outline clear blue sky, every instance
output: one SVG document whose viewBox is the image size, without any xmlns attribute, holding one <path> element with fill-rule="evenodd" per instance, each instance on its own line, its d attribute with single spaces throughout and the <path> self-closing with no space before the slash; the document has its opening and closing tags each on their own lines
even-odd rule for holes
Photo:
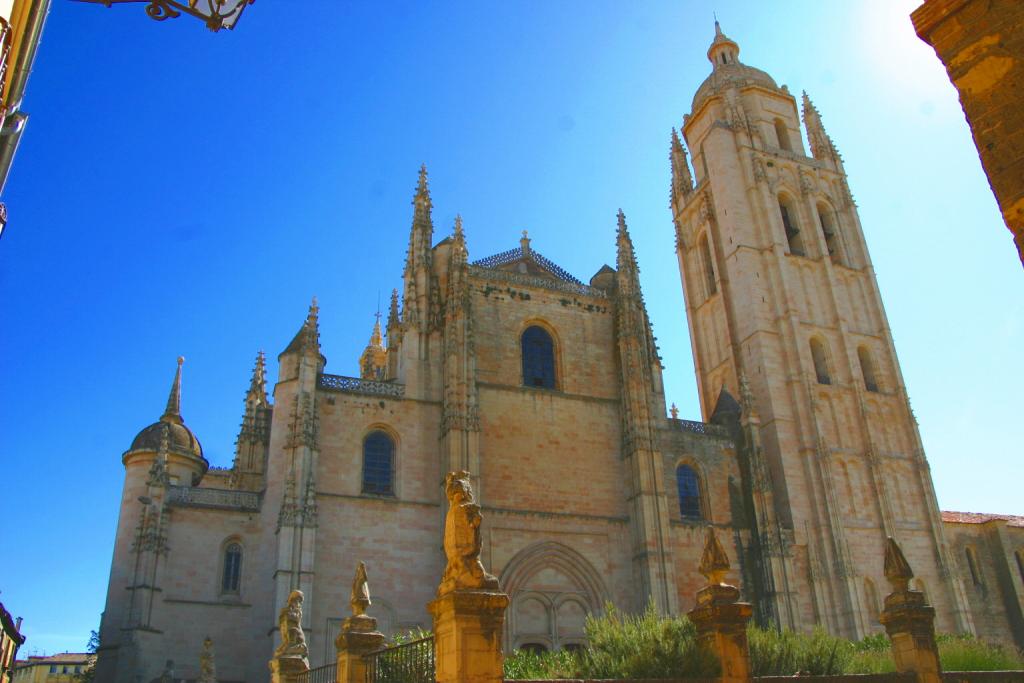
<svg viewBox="0 0 1024 683">
<path fill-rule="evenodd" d="M 160 416 L 178 355 L 185 355 L 183 411 L 213 465 L 229 466 L 253 358 L 262 347 L 273 361 L 299 327 L 312 294 L 320 297 L 322 341 L 329 372 L 353 375 L 377 306 L 400 281 L 418 166 L 430 167 L 437 240 L 462 212 L 472 259 L 516 246 L 521 229 L 529 229 L 535 247 L 583 280 L 614 259 L 615 211 L 624 209 L 635 240 L 650 312 L 665 360 L 667 393 L 686 417 L 700 417 L 668 206 L 670 128 L 681 124 L 695 90 L 711 68 L 704 55 L 714 32 L 707 2 L 528 1 L 497 3 L 353 3 L 340 0 L 258 0 L 235 30 L 214 35 L 188 17 L 157 24 L 145 16 L 142 5 L 98 6 L 55 0 L 24 107 L 32 114 L 5 195 L 11 222 L 0 246 L 0 452 L 5 477 L 0 601 L 25 620 L 26 653 L 82 649 L 102 610 L 123 475 L 120 457 L 137 431 Z M 909 2 L 720 2 L 715 6 L 726 33 L 741 44 L 741 61 L 765 69 L 794 92 L 809 91 L 845 161 L 943 509 L 1022 513 L 1019 419 L 1024 274 L 990 192 L 954 91 L 933 52 L 912 34 Z"/>
</svg>

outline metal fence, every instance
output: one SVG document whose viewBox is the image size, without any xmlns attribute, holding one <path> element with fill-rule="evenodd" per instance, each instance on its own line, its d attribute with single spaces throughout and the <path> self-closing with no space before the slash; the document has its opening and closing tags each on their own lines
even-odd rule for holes
<svg viewBox="0 0 1024 683">
<path fill-rule="evenodd" d="M 403 644 L 382 649 L 365 656 L 367 666 L 366 683 L 433 683 L 435 679 L 435 660 L 434 639 L 432 635 Z"/>
<path fill-rule="evenodd" d="M 297 683 L 336 683 L 336 676 L 337 664 L 334 662 L 308 671 L 297 676 Z"/>
</svg>

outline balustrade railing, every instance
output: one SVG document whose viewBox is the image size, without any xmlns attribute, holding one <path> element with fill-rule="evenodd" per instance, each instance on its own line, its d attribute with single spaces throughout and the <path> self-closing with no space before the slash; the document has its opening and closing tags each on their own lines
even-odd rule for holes
<svg viewBox="0 0 1024 683">
<path fill-rule="evenodd" d="M 670 419 L 670 423 L 677 429 L 684 431 L 702 435 L 714 436 L 728 438 L 730 435 L 728 429 L 720 425 L 682 419 Z"/>
<path fill-rule="evenodd" d="M 394 398 L 400 398 L 404 396 L 404 385 L 393 382 L 386 382 L 327 374 L 320 374 L 318 383 L 319 387 L 328 390 L 352 393 L 356 393 Z"/>
<path fill-rule="evenodd" d="M 337 669 L 337 663 L 335 662 L 310 670 L 301 674 L 297 678 L 297 683 L 336 683 Z"/>
<path fill-rule="evenodd" d="M 608 294 L 604 290 L 575 282 L 545 278 L 532 275 L 492 269 L 484 266 L 476 265 L 470 265 L 469 270 L 471 275 L 491 280 L 543 288 L 578 295 L 596 298 L 608 298 Z"/>
<path fill-rule="evenodd" d="M 366 666 L 366 683 L 433 683 L 435 679 L 435 660 L 434 639 L 432 635 L 403 644 L 382 649 L 365 656 Z"/>
<path fill-rule="evenodd" d="M 258 511 L 260 506 L 259 494 L 255 492 L 170 485 L 168 489 L 168 502 L 173 505 L 189 507 L 202 507 L 251 511 Z"/>
</svg>

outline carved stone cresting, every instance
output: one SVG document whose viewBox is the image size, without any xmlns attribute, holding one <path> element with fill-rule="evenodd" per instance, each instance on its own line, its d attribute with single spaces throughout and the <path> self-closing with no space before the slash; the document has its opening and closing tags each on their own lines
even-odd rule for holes
<svg viewBox="0 0 1024 683">
<path fill-rule="evenodd" d="M 289 658 L 307 660 L 308 654 L 308 649 L 301 624 L 302 614 L 303 592 L 294 589 L 289 595 L 286 606 L 281 609 L 278 620 L 281 642 L 274 654 L 275 658 Z M 305 662 L 308 668 L 308 661 Z"/>
<path fill-rule="evenodd" d="M 499 580 L 486 572 L 479 557 L 482 545 L 480 529 L 482 518 L 479 505 L 475 503 L 468 471 L 457 471 L 447 473 L 445 480 L 445 490 L 449 505 L 445 521 L 444 548 L 447 558 L 447 565 L 437 595 L 441 596 L 456 590 L 499 590 Z"/>
</svg>

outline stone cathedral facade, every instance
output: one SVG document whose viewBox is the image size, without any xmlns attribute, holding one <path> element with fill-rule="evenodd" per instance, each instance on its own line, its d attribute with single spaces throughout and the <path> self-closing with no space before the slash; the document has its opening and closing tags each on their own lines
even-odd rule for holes
<svg viewBox="0 0 1024 683">
<path fill-rule="evenodd" d="M 373 590 L 372 614 L 387 634 L 430 625 L 425 608 L 443 571 L 444 472 L 468 469 L 483 510 L 483 560 L 511 597 L 504 646 L 555 649 L 581 646 L 585 616 L 609 603 L 634 612 L 650 602 L 663 612 L 687 611 L 703 581 L 697 570 L 706 525 L 715 525 L 733 560 L 733 577 L 763 623 L 804 630 L 822 623 L 829 631 L 856 639 L 876 630 L 884 588 L 881 557 L 886 535 L 898 539 L 937 613 L 937 629 L 1023 640 L 1024 518 L 958 515 L 943 522 L 841 158 L 806 95 L 801 108 L 811 154 L 805 153 L 796 99 L 767 74 L 739 62 L 739 47 L 716 27 L 708 56 L 714 66 L 671 142 L 671 209 L 704 421 L 681 420 L 665 406 L 661 362 L 640 288 L 637 259 L 624 215 L 618 215 L 615 268 L 604 265 L 584 284 L 536 250 L 525 232 L 517 248 L 474 262 L 461 220 L 437 243 L 425 169 L 418 182 L 401 291 L 395 290 L 384 330 L 378 320 L 353 378 L 329 373 L 320 350 L 317 303 L 278 360 L 277 382 L 268 396 L 265 359 L 259 355 L 246 397 L 233 467 L 212 470 L 182 416 L 181 362 L 163 416 L 140 432 L 123 456 L 126 473 L 101 636 L 98 680 L 148 683 L 173 659 L 177 678 L 195 678 L 204 636 L 214 639 L 220 680 L 262 682 L 277 638 L 275 616 L 293 588 L 306 593 L 305 625 L 313 666 L 330 663 L 355 564 L 365 561 Z"/>
</svg>

